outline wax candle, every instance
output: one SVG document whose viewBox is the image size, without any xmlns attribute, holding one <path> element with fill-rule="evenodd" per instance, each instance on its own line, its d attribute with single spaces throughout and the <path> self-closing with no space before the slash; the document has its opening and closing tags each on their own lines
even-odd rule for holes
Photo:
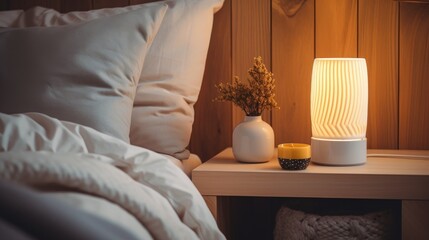
<svg viewBox="0 0 429 240">
<path fill-rule="evenodd" d="M 290 170 L 301 170 L 306 169 L 310 162 L 311 158 L 311 150 L 310 145 L 301 143 L 286 143 L 278 145 L 278 160 L 280 165 L 283 169 Z"/>
</svg>

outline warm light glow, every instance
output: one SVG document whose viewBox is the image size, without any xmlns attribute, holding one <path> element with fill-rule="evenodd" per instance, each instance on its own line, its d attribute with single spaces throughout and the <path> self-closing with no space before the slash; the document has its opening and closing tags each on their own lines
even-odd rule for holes
<svg viewBox="0 0 429 240">
<path fill-rule="evenodd" d="M 314 60 L 311 85 L 311 112 L 312 134 L 313 138 L 334 139 L 356 139 L 365 138 L 367 123 L 368 101 L 368 79 L 366 61 L 362 58 L 317 58 Z"/>
</svg>

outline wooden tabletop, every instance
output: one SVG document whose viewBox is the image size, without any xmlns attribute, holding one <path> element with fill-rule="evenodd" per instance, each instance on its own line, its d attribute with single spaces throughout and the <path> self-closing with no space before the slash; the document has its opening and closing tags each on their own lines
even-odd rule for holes
<svg viewBox="0 0 429 240">
<path fill-rule="evenodd" d="M 191 175 L 194 183 L 203 195 L 224 196 L 260 196 L 338 198 L 398 199 L 429 200 L 429 158 L 393 157 L 368 157 L 366 164 L 357 166 L 323 166 L 310 163 L 307 169 L 299 171 L 288 171 L 281 168 L 275 154 L 272 160 L 266 163 L 250 164 L 237 162 L 233 156 L 231 148 L 227 148 L 213 158 L 196 168 Z M 392 154 L 429 156 L 429 151 L 424 150 L 368 150 L 368 154 Z"/>
</svg>

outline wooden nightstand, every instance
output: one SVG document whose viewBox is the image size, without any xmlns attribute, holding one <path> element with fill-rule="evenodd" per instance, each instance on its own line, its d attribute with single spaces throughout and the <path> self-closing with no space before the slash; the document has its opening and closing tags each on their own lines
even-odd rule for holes
<svg viewBox="0 0 429 240">
<path fill-rule="evenodd" d="M 366 164 L 358 166 L 338 167 L 320 166 L 311 163 L 305 171 L 287 171 L 280 168 L 276 155 L 270 162 L 258 164 L 251 164 L 239 163 L 234 159 L 231 148 L 228 148 L 192 171 L 192 180 L 205 199 L 209 207 L 219 223 L 220 228 L 226 231 L 231 231 L 231 226 L 228 226 L 228 207 L 222 207 L 222 198 L 237 197 L 297 198 L 334 199 L 367 199 L 395 200 L 400 204 L 402 235 L 403 239 L 429 239 L 429 188 L 429 159 L 380 157 L 369 157 Z M 429 151 L 397 150 L 368 150 L 368 154 L 408 154 L 429 156 Z"/>
</svg>

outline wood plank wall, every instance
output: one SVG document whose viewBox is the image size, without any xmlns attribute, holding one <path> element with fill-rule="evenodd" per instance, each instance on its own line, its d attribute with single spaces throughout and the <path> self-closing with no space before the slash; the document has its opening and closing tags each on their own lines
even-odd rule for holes
<svg viewBox="0 0 429 240">
<path fill-rule="evenodd" d="M 276 144 L 287 142 L 300 142 L 309 143 L 311 135 L 310 110 L 310 87 L 312 63 L 315 57 L 363 57 L 367 59 L 369 79 L 369 109 L 367 135 L 369 148 L 412 149 L 429 149 L 429 18 L 429 1 L 358 0 L 225 0 L 224 7 L 216 14 L 201 94 L 195 107 L 196 115 L 190 146 L 190 150 L 206 160 L 224 148 L 230 146 L 233 128 L 243 117 L 242 111 L 228 103 L 216 103 L 211 101 L 217 94 L 213 84 L 232 80 L 232 76 L 237 75 L 242 79 L 246 79 L 246 71 L 251 66 L 253 57 L 261 55 L 268 68 L 274 72 L 277 86 L 277 99 L 281 108 L 264 114 L 263 118 L 273 126 L 276 137 Z M 0 10 L 11 9 L 24 9 L 37 5 L 58 9 L 64 12 L 74 10 L 86 10 L 95 8 L 112 7 L 148 2 L 150 0 L 78 0 L 74 1 L 60 0 L 0 0 Z"/>
<path fill-rule="evenodd" d="M 314 24 L 315 0 L 309 0 L 299 5 L 290 4 L 293 1 L 274 0 L 272 11 L 273 26 L 272 35 L 273 47 L 272 52 L 273 62 L 273 66 L 272 70 L 276 80 L 276 96 L 281 109 L 273 111 L 273 119 L 272 124 L 276 138 L 276 144 L 288 142 L 301 142 L 308 143 L 311 136 L 310 113 L 310 84 L 312 64 L 314 57 Z"/>
<path fill-rule="evenodd" d="M 399 29 L 400 29 L 399 64 L 399 148 L 414 148 L 429 149 L 429 81 L 429 3 L 423 4 L 414 4 L 404 2 L 400 4 L 400 20 Z"/>
<path fill-rule="evenodd" d="M 393 149 L 429 149 L 429 106 L 427 94 L 429 90 L 429 1 L 361 0 L 303 0 L 299 1 L 281 0 L 238 1 L 240 0 L 225 1 L 227 6 L 231 6 L 231 45 L 227 45 L 231 54 L 232 74 L 244 78 L 253 56 L 262 55 L 275 74 L 277 90 L 277 99 L 281 108 L 263 116 L 274 128 L 277 144 L 285 142 L 301 142 L 310 143 L 311 134 L 310 111 L 310 88 L 312 63 L 315 57 L 362 57 L 367 59 L 369 79 L 369 108 L 367 133 L 368 141 L 368 148 Z M 218 144 L 217 149 L 208 155 L 201 154 L 207 159 L 226 146 L 230 146 L 230 136 L 217 136 L 209 145 Z M 234 126 L 239 123 L 242 116 L 241 110 L 233 106 L 230 122 L 219 124 L 232 131 Z M 265 8 L 271 4 L 271 12 Z M 267 42 L 267 36 L 272 40 Z M 271 27 L 266 29 L 260 26 Z"/>
<path fill-rule="evenodd" d="M 201 90 L 198 101 L 195 106 L 195 119 L 189 148 L 191 152 L 195 153 L 200 156 L 202 160 L 207 160 L 223 149 L 232 144 L 232 104 L 227 104 L 215 103 L 211 100 L 217 95 L 214 85 L 219 82 L 229 80 L 232 75 L 232 60 L 231 53 L 232 45 L 231 2 L 227 0 L 221 10 L 215 14 L 214 23 L 205 72 Z"/>
<path fill-rule="evenodd" d="M 358 50 L 358 56 L 366 58 L 369 71 L 369 110 L 367 136 L 368 136 L 368 143 L 371 148 L 399 148 L 398 141 L 399 136 L 398 131 L 398 119 L 399 113 L 397 104 L 399 98 L 398 79 L 398 34 L 399 30 L 398 25 L 399 12 L 398 3 L 393 1 L 384 1 L 360 0 L 358 9 L 359 13 Z"/>
<path fill-rule="evenodd" d="M 118 7 L 143 3 L 157 1 L 155 0 L 0 0 L 0 10 L 21 9 L 27 9 L 34 6 L 41 6 L 55 9 L 62 12 L 75 11 L 84 11 L 94 9 L 116 7 Z"/>
</svg>

